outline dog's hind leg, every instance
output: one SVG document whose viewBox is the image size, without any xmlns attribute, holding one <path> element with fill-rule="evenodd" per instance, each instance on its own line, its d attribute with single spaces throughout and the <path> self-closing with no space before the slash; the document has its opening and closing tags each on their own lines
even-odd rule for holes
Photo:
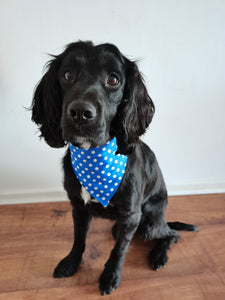
<svg viewBox="0 0 225 300">
<path fill-rule="evenodd" d="M 170 234 L 164 238 L 156 240 L 156 244 L 154 248 L 151 251 L 149 255 L 149 259 L 151 267 L 155 270 L 157 271 L 162 265 L 164 268 L 168 260 L 167 252 L 172 244 L 177 242 L 179 237 L 178 233 L 174 230 L 171 230 Z"/>
<path fill-rule="evenodd" d="M 137 233 L 141 235 L 145 240 L 155 240 L 156 244 L 149 254 L 149 259 L 151 267 L 155 270 L 158 270 L 162 266 L 166 265 L 168 259 L 167 252 L 172 244 L 177 242 L 179 238 L 178 232 L 169 227 L 165 219 L 163 210 L 158 209 L 158 210 L 147 211 L 142 217 L 142 219 L 137 231 Z"/>
</svg>

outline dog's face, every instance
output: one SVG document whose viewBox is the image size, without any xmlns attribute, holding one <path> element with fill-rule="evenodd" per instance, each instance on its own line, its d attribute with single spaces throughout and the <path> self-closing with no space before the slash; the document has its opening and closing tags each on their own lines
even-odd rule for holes
<svg viewBox="0 0 225 300">
<path fill-rule="evenodd" d="M 40 127 L 41 134 L 50 146 L 55 147 L 62 147 L 68 142 L 80 147 L 86 147 L 102 145 L 111 138 L 117 136 L 118 152 L 126 154 L 132 151 L 134 144 L 138 141 L 138 137 L 143 133 L 151 121 L 154 113 L 154 105 L 148 94 L 136 64 L 132 62 L 122 55 L 118 49 L 112 44 L 103 44 L 95 46 L 90 42 L 78 42 L 69 45 L 64 52 L 54 58 L 49 64 L 48 70 L 41 80 L 35 91 L 32 107 L 32 120 L 36 122 Z"/>
<path fill-rule="evenodd" d="M 70 142 L 81 147 L 90 144 L 93 146 L 102 145 L 110 138 L 110 125 L 117 112 L 117 108 L 123 99 L 124 89 L 126 81 L 124 61 L 115 47 L 111 45 L 102 45 L 94 47 L 86 44 L 73 47 L 66 52 L 59 69 L 58 76 L 62 92 L 63 99 L 61 125 L 62 130 L 62 134 L 64 141 Z"/>
</svg>

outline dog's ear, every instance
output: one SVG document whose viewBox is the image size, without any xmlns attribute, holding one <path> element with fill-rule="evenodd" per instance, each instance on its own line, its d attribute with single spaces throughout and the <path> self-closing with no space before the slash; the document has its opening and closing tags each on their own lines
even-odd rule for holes
<svg viewBox="0 0 225 300">
<path fill-rule="evenodd" d="M 60 64 L 60 56 L 58 56 L 49 62 L 47 71 L 38 84 L 35 90 L 31 108 L 32 112 L 32 119 L 39 127 L 42 136 L 51 147 L 59 148 L 64 146 L 65 144 L 63 140 L 62 135 L 60 124 L 62 109 L 62 94 L 60 86 L 58 79 L 58 71 Z"/>
<path fill-rule="evenodd" d="M 135 62 L 132 62 L 126 58 L 124 58 L 126 67 L 126 84 L 124 92 L 124 97 L 118 108 L 117 114 L 113 122 L 113 126 L 117 140 L 118 153 L 124 154 L 128 154 L 132 152 L 136 143 L 138 142 L 140 136 L 143 134 L 150 123 L 153 117 L 155 110 L 154 104 L 149 95 L 146 88 L 142 77 Z"/>
</svg>

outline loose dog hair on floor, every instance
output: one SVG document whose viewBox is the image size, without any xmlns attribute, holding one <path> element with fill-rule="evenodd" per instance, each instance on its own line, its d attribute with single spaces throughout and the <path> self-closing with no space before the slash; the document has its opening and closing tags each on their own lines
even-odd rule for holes
<svg viewBox="0 0 225 300">
<path fill-rule="evenodd" d="M 171 245 L 177 241 L 179 236 L 176 230 L 183 230 L 198 231 L 196 226 L 177 222 L 167 223 L 165 219 L 165 212 L 167 205 L 167 192 L 162 174 L 153 151 L 138 138 L 144 133 L 151 122 L 155 111 L 155 107 L 148 93 L 142 77 L 136 64 L 121 54 L 117 47 L 111 44 L 101 44 L 96 46 L 91 42 L 84 42 L 80 41 L 68 45 L 62 53 L 53 57 L 49 63 L 46 71 L 36 88 L 32 104 L 32 119 L 39 127 L 41 135 L 51 147 L 59 148 L 69 145 L 86 150 L 103 146 L 116 137 L 117 151 L 114 155 L 122 155 L 127 156 L 125 173 L 115 193 L 105 208 L 81 184 L 72 167 L 69 146 L 66 152 L 63 162 L 64 172 L 64 186 L 73 207 L 74 233 L 74 243 L 70 252 L 56 267 L 53 276 L 57 278 L 71 276 L 76 272 L 81 262 L 86 242 L 87 233 L 93 216 L 107 218 L 115 220 L 115 224 L 112 229 L 115 245 L 99 279 L 99 287 L 102 295 L 109 294 L 120 285 L 121 277 L 121 269 L 131 241 L 135 233 L 140 234 L 144 239 L 157 241 L 155 246 L 149 255 L 149 261 L 152 268 L 156 270 L 167 263 L 167 252 Z"/>
</svg>

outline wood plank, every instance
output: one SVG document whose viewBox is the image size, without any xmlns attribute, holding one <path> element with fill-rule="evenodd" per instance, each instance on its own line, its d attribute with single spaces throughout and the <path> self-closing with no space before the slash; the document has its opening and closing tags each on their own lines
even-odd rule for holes
<svg viewBox="0 0 225 300">
<path fill-rule="evenodd" d="M 71 213 L 71 208 L 69 202 L 59 202 L 55 203 L 46 203 L 19 205 L 6 205 L 0 206 L 0 299 L 98 299 L 102 299 L 98 287 L 98 279 L 114 244 L 111 234 L 112 221 L 97 219 L 93 220 L 87 239 L 87 245 L 83 260 L 77 274 L 69 278 L 57 279 L 52 278 L 52 273 L 56 265 L 70 250 L 73 239 L 73 229 Z M 176 220 L 196 224 L 200 227 L 200 232 L 180 232 L 181 238 L 177 245 L 173 245 L 169 255 L 169 261 L 166 268 L 162 268 L 157 272 L 150 269 L 147 258 L 153 242 L 145 242 L 136 236 L 132 242 L 122 270 L 122 282 L 120 287 L 110 295 L 104 297 L 110 299 L 198 299 L 225 299 L 225 237 L 224 233 L 225 213 L 225 194 L 180 196 L 169 197 L 169 206 L 167 212 L 167 220 L 172 221 Z"/>
</svg>

